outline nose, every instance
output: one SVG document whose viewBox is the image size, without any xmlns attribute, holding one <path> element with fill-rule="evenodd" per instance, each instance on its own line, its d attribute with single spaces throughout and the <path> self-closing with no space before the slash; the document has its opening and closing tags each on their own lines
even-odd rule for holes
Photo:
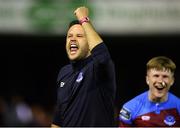
<svg viewBox="0 0 180 128">
<path fill-rule="evenodd" d="M 70 39 L 71 41 L 75 41 L 76 40 L 76 36 L 71 36 Z"/>
<path fill-rule="evenodd" d="M 163 83 L 164 81 L 163 77 L 161 75 L 158 79 L 159 84 L 160 83 Z"/>
</svg>

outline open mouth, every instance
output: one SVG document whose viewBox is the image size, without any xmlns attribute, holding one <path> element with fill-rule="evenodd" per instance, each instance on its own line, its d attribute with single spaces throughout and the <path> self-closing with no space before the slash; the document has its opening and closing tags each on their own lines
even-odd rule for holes
<svg viewBox="0 0 180 128">
<path fill-rule="evenodd" d="M 165 82 L 160 83 L 162 84 L 155 85 L 155 88 L 158 90 L 163 90 L 166 86 Z"/>
<path fill-rule="evenodd" d="M 70 46 L 70 52 L 71 54 L 75 54 L 77 52 L 78 48 L 77 44 L 75 43 L 71 43 Z"/>
<path fill-rule="evenodd" d="M 160 86 L 155 86 L 156 89 L 160 91 L 164 89 L 164 87 Z"/>
</svg>

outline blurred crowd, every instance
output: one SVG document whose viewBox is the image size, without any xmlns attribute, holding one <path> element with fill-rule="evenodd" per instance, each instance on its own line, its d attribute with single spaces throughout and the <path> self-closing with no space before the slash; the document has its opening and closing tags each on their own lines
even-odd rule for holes
<svg viewBox="0 0 180 128">
<path fill-rule="evenodd" d="M 22 96 L 13 96 L 8 100 L 2 97 L 0 97 L 0 127 L 2 126 L 6 126 L 10 127 L 15 126 L 15 127 L 22 126 L 43 126 L 45 127 L 50 126 L 52 117 L 52 111 L 50 110 L 46 110 L 45 107 L 39 104 L 35 103 L 27 103 Z"/>
</svg>

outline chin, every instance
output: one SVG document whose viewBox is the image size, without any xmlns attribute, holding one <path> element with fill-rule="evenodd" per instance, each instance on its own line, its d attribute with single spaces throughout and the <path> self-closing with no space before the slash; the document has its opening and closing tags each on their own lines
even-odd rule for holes
<svg viewBox="0 0 180 128">
<path fill-rule="evenodd" d="M 69 60 L 74 61 L 78 60 L 75 58 L 70 58 L 69 56 Z"/>
<path fill-rule="evenodd" d="M 72 61 L 76 61 L 81 60 L 77 57 L 70 57 L 68 58 Z"/>
<path fill-rule="evenodd" d="M 162 99 L 164 96 L 165 95 L 156 95 L 156 99 Z"/>
<path fill-rule="evenodd" d="M 70 55 L 69 53 L 68 58 L 73 61 L 77 59 L 77 56 L 75 55 Z"/>
</svg>

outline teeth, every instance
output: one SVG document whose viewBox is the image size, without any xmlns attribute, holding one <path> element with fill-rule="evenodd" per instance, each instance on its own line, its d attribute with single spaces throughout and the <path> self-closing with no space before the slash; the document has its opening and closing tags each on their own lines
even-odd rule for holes
<svg viewBox="0 0 180 128">
<path fill-rule="evenodd" d="M 71 44 L 71 47 L 78 47 L 74 44 Z"/>
<path fill-rule="evenodd" d="M 158 89 L 165 88 L 167 86 L 165 82 L 163 82 L 158 85 L 157 86 Z"/>
</svg>

